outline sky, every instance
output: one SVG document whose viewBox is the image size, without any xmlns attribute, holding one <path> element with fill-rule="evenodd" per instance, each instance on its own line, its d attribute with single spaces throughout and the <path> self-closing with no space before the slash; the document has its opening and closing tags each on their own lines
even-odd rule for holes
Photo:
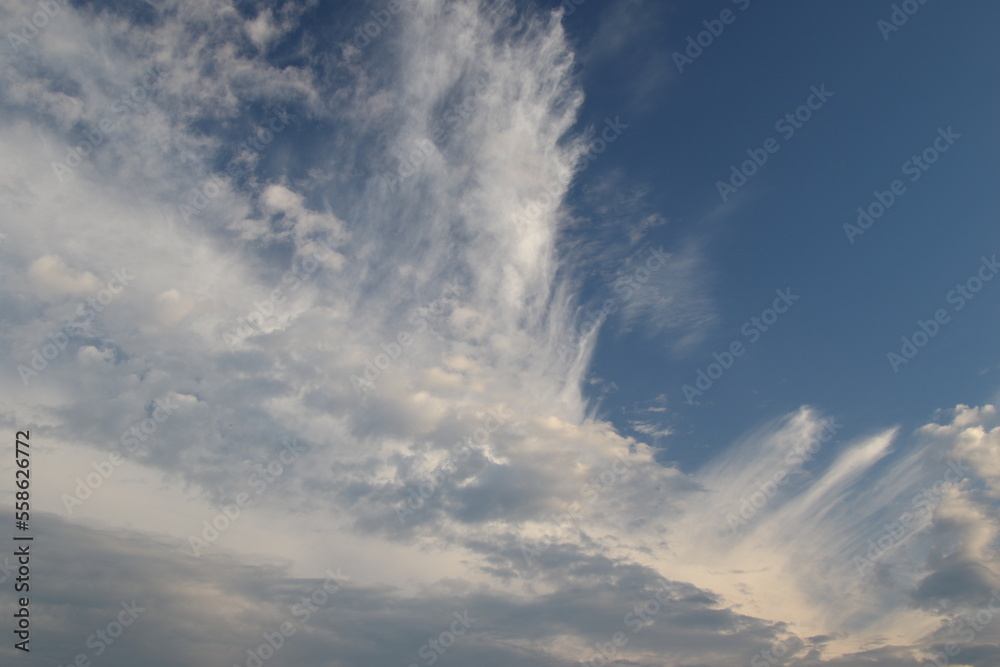
<svg viewBox="0 0 1000 667">
<path fill-rule="evenodd" d="M 0 351 L 0 421 L 10 454 L 0 467 L 7 537 L 30 537 L 30 587 L 17 589 L 19 540 L 0 554 L 4 665 L 413 666 L 884 667 L 1000 664 L 1000 454 L 996 175 L 1000 6 L 985 0 L 765 4 L 759 0 L 413 0 L 260 2 L 0 0 Z M 20 449 L 30 449 L 29 528 L 14 522 Z M 29 609 L 30 643 L 17 647 L 15 612 Z"/>
</svg>

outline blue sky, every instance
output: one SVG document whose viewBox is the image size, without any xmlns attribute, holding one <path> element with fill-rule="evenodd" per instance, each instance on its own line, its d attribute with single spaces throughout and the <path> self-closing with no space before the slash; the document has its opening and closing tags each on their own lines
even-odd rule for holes
<svg viewBox="0 0 1000 667">
<path fill-rule="evenodd" d="M 4 644 L 0 652 L 12 664 L 255 665 L 402 665 L 897 667 L 936 664 L 994 667 L 1000 659 L 1000 425 L 998 417 L 996 170 L 998 106 L 994 2 L 822 3 L 474 0 L 103 3 L 0 0 L 0 193 L 1 421 L 7 434 L 31 431 L 34 546 L 31 655 Z M 0 557 L 0 598 L 12 608 L 11 557 Z M 14 486 L 4 481 L 0 498 L 13 504 Z"/>
<path fill-rule="evenodd" d="M 595 354 L 594 372 L 621 387 L 602 403 L 609 418 L 621 424 L 630 410 L 662 392 L 673 406 L 663 422 L 678 432 L 667 446 L 675 460 L 698 462 L 710 442 L 731 438 L 752 422 L 808 402 L 841 414 L 849 433 L 862 433 L 886 420 L 918 426 L 942 404 L 989 402 L 996 392 L 997 355 L 991 342 L 997 315 L 988 290 L 955 317 L 917 358 L 894 373 L 885 355 L 944 303 L 948 291 L 974 274 L 983 255 L 992 256 L 999 243 L 990 216 L 993 190 L 987 179 L 998 136 L 993 128 L 998 94 L 986 84 L 993 67 L 981 55 L 996 7 L 984 3 L 957 13 L 926 6 L 885 41 L 876 23 L 892 14 L 878 4 L 787 6 L 732 6 L 736 19 L 681 73 L 671 56 L 728 5 L 689 4 L 644 9 L 638 38 L 620 52 L 621 70 L 607 64 L 585 79 L 592 90 L 581 116 L 589 123 L 614 114 L 630 121 L 630 129 L 582 179 L 586 181 L 620 173 L 623 186 L 647 190 L 642 213 L 655 212 L 671 221 L 650 233 L 649 243 L 669 245 L 687 237 L 703 242 L 719 319 L 699 345 L 680 354 L 663 354 L 662 340 L 641 334 L 622 337 L 610 326 Z M 733 340 L 741 340 L 740 325 L 769 305 L 774 288 L 791 287 L 803 299 L 693 407 L 685 404 L 681 387 Z M 770 136 L 782 145 L 722 212 L 716 184 Z M 843 228 L 898 178 L 908 187 L 897 204 L 851 244 Z M 807 100 L 810 88 L 823 84 L 835 95 L 786 141 L 773 125 Z M 902 164 L 934 143 L 941 127 L 961 135 L 955 146 L 914 183 Z M 620 8 L 589 3 L 566 19 L 585 39 L 610 23 Z M 658 86 L 638 103 L 634 99 L 648 68 L 656 66 Z M 636 350 L 648 363 L 635 364 Z"/>
</svg>

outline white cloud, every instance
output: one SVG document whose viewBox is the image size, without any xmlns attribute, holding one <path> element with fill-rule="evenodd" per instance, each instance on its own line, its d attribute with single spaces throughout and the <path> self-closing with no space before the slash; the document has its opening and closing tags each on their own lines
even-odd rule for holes
<svg viewBox="0 0 1000 667">
<path fill-rule="evenodd" d="M 47 296 L 61 296 L 65 295 L 78 296 L 92 294 L 101 288 L 101 282 L 92 272 L 76 270 L 66 265 L 60 257 L 53 255 L 43 255 L 29 265 L 28 270 L 28 276 L 42 295 Z"/>
</svg>

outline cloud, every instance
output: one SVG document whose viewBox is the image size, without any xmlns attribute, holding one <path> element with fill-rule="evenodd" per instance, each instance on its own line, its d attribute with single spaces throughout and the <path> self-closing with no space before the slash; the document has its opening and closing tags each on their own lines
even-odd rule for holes
<svg viewBox="0 0 1000 667">
<path fill-rule="evenodd" d="M 564 261 L 578 270 L 598 276 L 589 286 L 595 292 L 595 304 L 606 304 L 608 299 L 613 300 L 618 325 L 624 333 L 635 330 L 663 341 L 673 355 L 683 355 L 709 334 L 720 318 L 713 294 L 715 272 L 709 258 L 707 237 L 684 236 L 667 245 L 661 245 L 653 231 L 670 223 L 664 217 L 648 209 L 649 187 L 629 182 L 620 170 L 612 170 L 599 181 L 582 186 L 582 195 L 588 214 L 575 220 L 568 230 L 567 241 L 563 247 Z"/>
<path fill-rule="evenodd" d="M 652 437 L 657 438 L 664 437 L 670 435 L 675 431 L 668 427 L 663 427 L 649 422 L 637 421 L 633 421 L 629 423 L 636 432 Z M 656 409 L 651 409 L 652 411 Z"/>
<path fill-rule="evenodd" d="M 976 474 L 987 484 L 987 492 L 992 498 L 1000 497 L 1000 457 L 997 453 L 1000 440 L 1000 427 L 991 425 L 996 424 L 996 412 L 994 406 L 972 407 L 960 405 L 954 409 L 952 423 L 943 425 L 930 424 L 922 428 L 921 432 L 940 439 L 953 439 L 956 443 L 954 447 L 955 456 L 974 468 Z"/>
<path fill-rule="evenodd" d="M 408 664 L 465 609 L 478 619 L 447 656 L 464 664 L 578 665 L 627 632 L 615 658 L 642 664 L 742 664 L 780 638 L 799 638 L 789 664 L 897 664 L 919 652 L 949 616 L 978 603 L 994 572 L 992 408 L 964 409 L 949 423 L 921 431 L 909 449 L 893 427 L 803 455 L 829 425 L 816 409 L 804 408 L 761 427 L 691 475 L 656 461 L 654 448 L 593 416 L 582 391 L 597 329 L 581 334 L 580 267 L 565 263 L 591 251 L 573 245 L 566 196 L 587 144 L 574 130 L 583 99 L 575 57 L 558 16 L 505 3 L 418 1 L 394 17 L 393 30 L 366 48 L 328 38 L 317 6 L 285 6 L 246 16 L 234 7 L 175 0 L 137 11 L 70 5 L 0 70 L 0 146 L 20 160 L 0 163 L 0 185 L 12 196 L 0 216 L 9 271 L 0 292 L 9 318 L 0 338 L 13 369 L 69 323 L 66 346 L 26 387 L 15 371 L 3 375 L 2 421 L 9 429 L 27 423 L 37 444 L 39 569 L 53 576 L 39 592 L 45 659 L 67 662 L 132 598 L 147 609 L 107 652 L 125 664 L 242 664 L 334 568 L 350 576 L 268 664 Z M 714 321 L 709 263 L 702 245 L 692 240 L 665 250 L 669 260 L 622 309 L 626 326 L 645 327 L 683 351 Z M 931 509 L 860 574 L 853 559 L 909 506 L 910 496 L 945 475 L 948 453 L 971 468 L 968 476 L 936 486 Z M 639 275 L 648 231 L 663 221 L 633 202 L 609 202 L 632 222 L 628 242 L 596 257 L 607 275 Z M 116 270 L 136 277 L 92 316 L 76 308 Z M 771 480 L 775 490 L 732 535 L 726 518 Z M 4 2 L 3 33 L 35 5 Z M 238 518 L 213 524 L 241 496 L 251 499 Z M 289 115 L 285 129 L 265 131 L 277 111 Z M 965 654 L 985 656 L 990 629 Z M 665 435 L 661 426 L 641 420 L 639 435 Z M 124 451 L 123 462 L 102 477 L 102 462 Z M 196 558 L 190 544 L 219 532 Z M 292 462 L 282 455 L 292 440 L 301 447 Z"/>
<path fill-rule="evenodd" d="M 682 353 L 701 341 L 719 319 L 709 290 L 712 274 L 699 243 L 691 241 L 671 253 L 664 269 L 653 273 L 648 283 L 636 291 L 634 297 L 628 301 L 623 310 L 625 324 L 635 326 L 639 323 L 658 334 L 664 333 L 671 334 L 674 340 L 671 346 L 674 353 Z"/>
<path fill-rule="evenodd" d="M 52 255 L 43 255 L 29 265 L 28 270 L 28 276 L 40 292 L 46 296 L 79 296 L 96 292 L 102 286 L 100 281 L 92 272 L 75 270 L 65 264 L 60 257 Z"/>
<path fill-rule="evenodd" d="M 582 48 L 582 57 L 588 65 L 588 70 L 604 67 L 615 67 L 616 79 L 623 84 L 625 95 L 631 107 L 640 112 L 647 112 L 651 107 L 652 101 L 676 75 L 676 70 L 666 50 L 661 48 L 656 30 L 664 21 L 664 13 L 671 10 L 661 4 L 640 0 L 618 0 L 605 6 L 598 21 L 598 28 Z"/>
</svg>

